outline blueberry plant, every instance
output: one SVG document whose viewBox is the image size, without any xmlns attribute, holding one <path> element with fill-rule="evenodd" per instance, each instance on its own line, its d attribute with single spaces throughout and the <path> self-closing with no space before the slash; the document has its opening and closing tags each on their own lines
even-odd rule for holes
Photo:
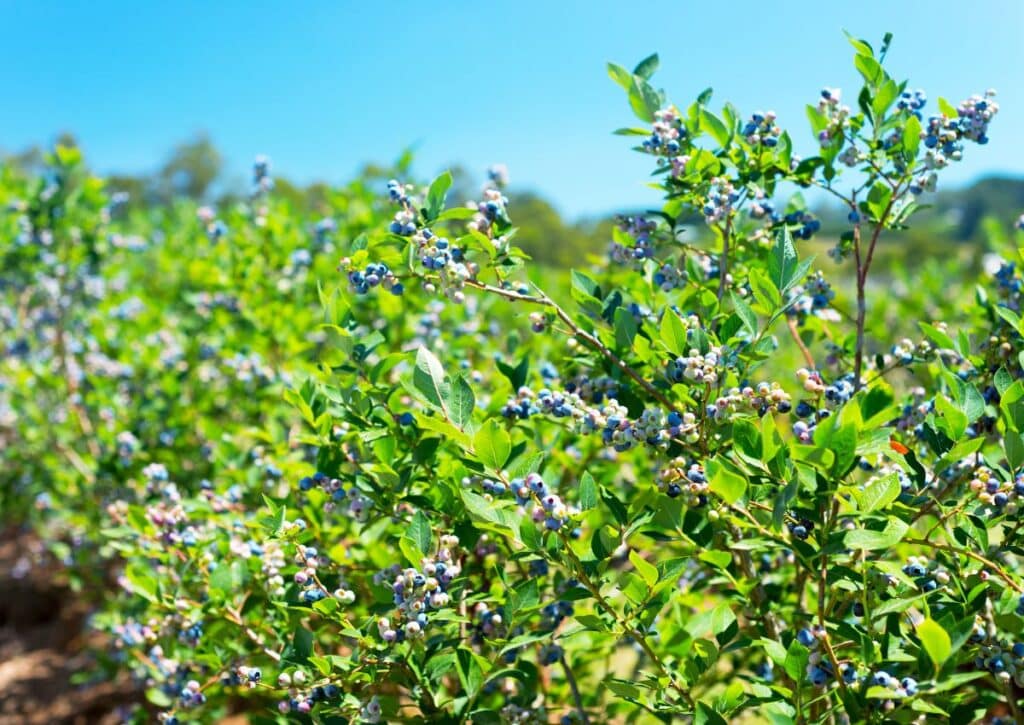
<svg viewBox="0 0 1024 725">
<path fill-rule="evenodd" d="M 910 260 L 903 286 L 872 264 L 880 244 L 895 245 L 948 166 L 987 138 L 998 109 L 993 92 L 937 105 L 885 70 L 888 35 L 878 48 L 851 38 L 862 86 L 848 107 L 838 89 L 825 89 L 806 110 L 813 136 L 804 156 L 776 113 L 713 107 L 710 89 L 677 106 L 651 84 L 658 57 L 609 70 L 643 127 L 621 129 L 651 161 L 663 209 L 619 219 L 606 255 L 569 272 L 535 269 L 516 243 L 503 166 L 493 168 L 478 201 L 448 205 L 449 173 L 428 184 L 363 179 L 333 193 L 327 218 L 307 220 L 274 194 L 268 163 L 257 161 L 251 199 L 221 212 L 188 205 L 127 215 L 71 149 L 58 148 L 46 175 L 30 180 L 7 168 L 0 179 L 5 353 L 0 368 L 3 510 L 32 521 L 84 592 L 101 590 L 92 624 L 110 637 L 103 668 L 130 670 L 147 692 L 138 720 L 213 722 L 227 711 L 247 711 L 256 722 L 877 722 L 1017 720 L 1024 681 L 1024 579 L 1019 575 L 1024 489 L 1024 328 L 1019 254 L 1006 231 L 991 228 L 991 263 L 977 279 L 919 280 L 924 260 Z M 849 225 L 816 267 L 819 224 L 801 190 L 842 203 Z"/>
</svg>

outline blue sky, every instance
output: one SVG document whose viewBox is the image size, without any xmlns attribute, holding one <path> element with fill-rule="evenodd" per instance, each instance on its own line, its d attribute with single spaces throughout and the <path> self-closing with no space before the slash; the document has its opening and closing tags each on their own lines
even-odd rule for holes
<svg viewBox="0 0 1024 725">
<path fill-rule="evenodd" d="M 807 154 L 813 149 L 803 109 L 824 85 L 842 87 L 852 99 L 857 81 L 842 28 L 874 41 L 889 29 L 897 35 L 888 62 L 893 74 L 953 102 L 991 86 L 999 89 L 1001 109 L 988 147 L 972 149 L 947 178 L 960 183 L 989 172 L 1024 173 L 1024 32 L 1024 0 L 861 0 L 844 3 L 797 1 L 560 2 L 556 0 L 503 2 L 152 2 L 0 0 L 0 89 L 0 147 L 9 150 L 51 141 L 62 129 L 76 133 L 94 167 L 104 173 L 154 170 L 174 144 L 202 130 L 209 133 L 240 177 L 258 152 L 270 155 L 276 171 L 299 181 L 346 179 L 365 161 L 388 161 L 410 143 L 418 146 L 416 171 L 427 177 L 454 161 L 477 171 L 498 160 L 509 164 L 514 185 L 541 190 L 570 216 L 593 214 L 658 202 L 656 193 L 644 188 L 649 161 L 629 151 L 630 139 L 610 135 L 613 129 L 634 123 L 622 93 L 605 74 L 608 59 L 630 66 L 649 52 L 659 51 L 663 65 L 654 80 L 681 106 L 710 84 L 718 102 L 731 99 L 743 112 L 773 108 Z"/>
</svg>

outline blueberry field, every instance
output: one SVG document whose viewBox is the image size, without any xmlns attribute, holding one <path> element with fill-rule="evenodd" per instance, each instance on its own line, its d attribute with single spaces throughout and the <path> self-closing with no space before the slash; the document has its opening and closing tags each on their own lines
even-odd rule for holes
<svg viewBox="0 0 1024 725">
<path fill-rule="evenodd" d="M 662 201 L 651 209 L 626 208 L 587 229 L 541 226 L 544 208 L 510 190 L 515 157 L 488 168 L 482 186 L 455 170 L 420 178 L 410 152 L 339 183 L 305 191 L 283 181 L 269 157 L 256 156 L 244 193 L 215 200 L 189 193 L 174 168 L 157 191 L 91 172 L 88 155 L 68 139 L 32 159 L 7 157 L 0 166 L 0 721 L 165 723 L 839 723 L 1024 722 L 1024 320 L 1024 195 L 976 218 L 966 239 L 952 238 L 948 215 L 964 211 L 943 178 L 965 159 L 1017 143 L 1017 129 L 1000 125 L 1000 97 L 983 86 L 965 99 L 922 90 L 886 56 L 899 38 L 836 35 L 833 54 L 849 59 L 859 86 L 806 88 L 805 115 L 793 119 L 731 104 L 726 87 L 681 97 L 660 84 L 658 55 L 608 69 L 607 95 L 621 99 L 620 153 L 641 157 Z M 24 671 L 27 653 L 47 650 L 57 664 L 58 687 Z M 49 617 L 60 625 L 45 647 L 32 639 Z"/>
</svg>

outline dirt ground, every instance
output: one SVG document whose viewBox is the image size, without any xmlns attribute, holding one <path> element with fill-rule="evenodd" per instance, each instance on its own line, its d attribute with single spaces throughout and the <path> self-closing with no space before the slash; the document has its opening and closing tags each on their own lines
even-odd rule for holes
<svg viewBox="0 0 1024 725">
<path fill-rule="evenodd" d="M 77 725 L 119 723 L 124 708 L 140 700 L 141 694 L 129 680 L 72 684 L 72 676 L 91 670 L 90 643 L 84 624 L 88 613 L 85 605 L 61 580 L 59 567 L 44 556 L 39 541 L 23 533 L 8 531 L 0 535 L 0 725 L 72 724 Z"/>
</svg>

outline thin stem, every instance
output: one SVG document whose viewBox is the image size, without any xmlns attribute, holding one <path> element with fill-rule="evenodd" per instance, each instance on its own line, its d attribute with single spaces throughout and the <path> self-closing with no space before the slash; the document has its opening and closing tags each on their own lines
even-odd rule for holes
<svg viewBox="0 0 1024 725">
<path fill-rule="evenodd" d="M 585 331 L 570 317 L 568 313 L 543 292 L 538 295 L 527 295 L 471 280 L 466 280 L 466 285 L 513 300 L 544 306 L 554 311 L 555 315 L 569 328 L 573 335 L 601 354 L 644 389 L 649 395 L 671 411 L 675 411 L 675 405 L 664 396 L 660 391 L 602 343 L 592 334 Z"/>
<path fill-rule="evenodd" d="M 719 303 L 723 299 L 727 283 L 728 269 L 728 260 L 730 252 L 730 243 L 732 219 L 731 214 L 727 215 L 725 226 L 723 230 L 723 249 L 720 257 L 719 268 L 719 283 L 717 297 Z"/>
<path fill-rule="evenodd" d="M 865 339 L 866 309 L 866 296 L 865 292 L 868 275 L 877 243 L 886 221 L 896 201 L 899 197 L 899 184 L 892 185 L 892 193 L 886 206 L 875 225 L 865 254 L 862 257 L 861 250 L 860 227 L 859 222 L 854 228 L 854 245 L 857 268 L 857 299 L 856 342 L 854 366 L 854 382 L 855 390 L 859 390 L 862 386 L 861 378 Z"/>
<path fill-rule="evenodd" d="M 563 652 L 560 661 L 562 666 L 574 700 L 577 712 L 578 712 L 583 725 L 589 725 L 589 720 L 583 705 L 581 694 L 576 679 L 568 662 Z"/>
<path fill-rule="evenodd" d="M 243 623 L 240 613 L 231 609 L 225 609 L 225 618 L 240 627 L 245 635 L 255 644 L 263 650 L 264 654 L 276 662 L 280 662 L 281 658 L 280 654 L 265 646 L 263 639 L 253 630 Z"/>
<path fill-rule="evenodd" d="M 660 674 L 667 678 L 672 688 L 681 695 L 690 707 L 695 709 L 696 705 L 689 691 L 679 685 L 675 678 L 652 648 L 643 633 L 621 618 L 618 612 L 607 600 L 587 574 L 582 564 L 564 533 L 559 532 L 559 536 L 576 573 L 579 580 L 594 597 L 599 606 L 639 645 L 646 655 L 657 668 Z"/>
<path fill-rule="evenodd" d="M 815 370 L 815 363 L 812 354 L 800 336 L 797 319 L 793 317 L 787 317 L 787 325 L 792 336 L 803 356 L 805 362 L 809 369 Z"/>
<path fill-rule="evenodd" d="M 833 676 L 839 684 L 841 690 L 845 692 L 846 688 L 846 683 L 840 671 L 839 664 L 830 642 L 830 635 L 826 626 L 826 610 L 825 605 L 826 601 L 827 581 L 829 558 L 826 552 L 827 543 L 833 526 L 837 518 L 839 510 L 839 499 L 835 498 L 832 505 L 830 514 L 826 520 L 822 537 L 821 563 L 818 584 L 818 621 L 822 631 L 822 636 L 820 640 L 831 663 Z"/>
<path fill-rule="evenodd" d="M 1022 714 L 1014 694 L 1014 685 L 1012 680 L 1004 683 L 1003 684 L 1008 705 L 1010 708 L 1014 721 L 1015 722 L 1021 722 Z"/>
<path fill-rule="evenodd" d="M 960 554 L 976 561 L 990 569 L 1009 586 L 1019 594 L 1024 594 L 1024 587 L 1016 581 L 998 564 L 983 556 L 965 548 L 960 548 L 923 539 L 906 539 L 907 543 L 917 545 L 929 547 L 956 554 Z"/>
</svg>

